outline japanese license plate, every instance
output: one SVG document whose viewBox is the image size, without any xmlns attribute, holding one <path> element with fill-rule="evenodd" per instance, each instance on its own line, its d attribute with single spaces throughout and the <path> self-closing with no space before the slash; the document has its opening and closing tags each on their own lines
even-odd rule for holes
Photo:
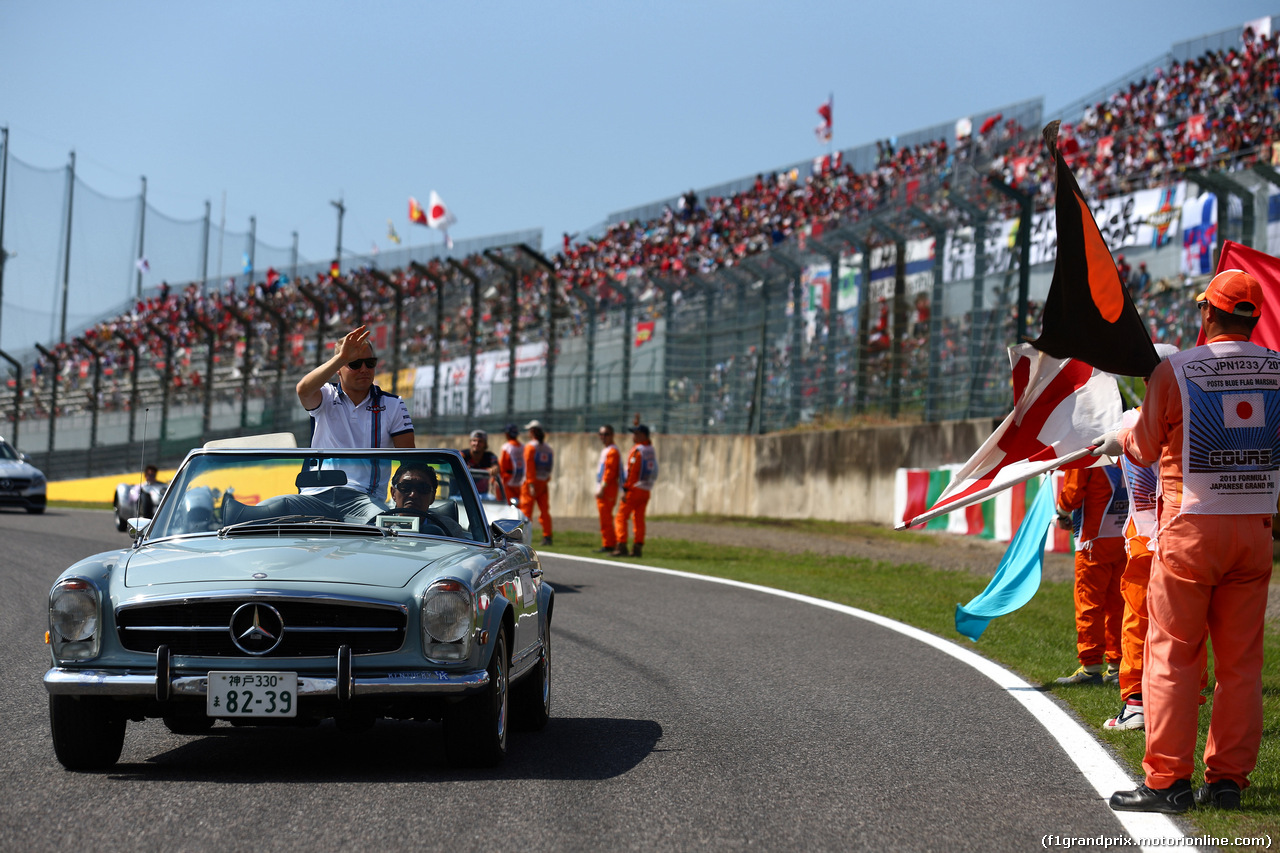
<svg viewBox="0 0 1280 853">
<path fill-rule="evenodd" d="M 212 671 L 208 673 L 206 707 L 208 716 L 227 718 L 254 717 L 297 717 L 297 674 L 293 672 L 256 672 Z"/>
</svg>

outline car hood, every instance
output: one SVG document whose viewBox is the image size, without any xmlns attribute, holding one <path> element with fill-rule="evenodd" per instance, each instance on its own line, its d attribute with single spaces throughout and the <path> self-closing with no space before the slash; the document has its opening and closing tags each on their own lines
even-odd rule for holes
<svg viewBox="0 0 1280 853">
<path fill-rule="evenodd" d="M 429 539 L 407 538 L 393 540 L 273 538 L 267 541 L 245 537 L 226 539 L 211 536 L 176 539 L 146 545 L 130 556 L 125 574 L 125 586 L 131 588 L 175 584 L 346 584 L 401 589 L 423 570 L 463 577 L 464 564 L 483 550 L 474 545 Z"/>
<path fill-rule="evenodd" d="M 5 477 L 31 477 L 39 473 L 38 469 L 26 462 L 20 460 L 0 459 L 0 478 Z"/>
</svg>

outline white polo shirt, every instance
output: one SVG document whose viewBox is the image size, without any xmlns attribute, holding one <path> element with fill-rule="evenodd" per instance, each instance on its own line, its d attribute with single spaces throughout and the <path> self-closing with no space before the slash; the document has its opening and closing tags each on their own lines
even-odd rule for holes
<svg viewBox="0 0 1280 853">
<path fill-rule="evenodd" d="M 311 448 L 369 448 L 392 447 L 395 436 L 413 432 L 413 423 L 401 397 L 383 392 L 377 385 L 371 386 L 369 394 L 359 405 L 354 405 L 337 383 L 327 383 L 321 387 L 322 402 L 314 409 L 308 410 L 312 420 Z M 343 466 L 348 476 L 348 486 L 373 495 L 383 495 L 386 489 L 386 470 L 358 472 L 348 459 Z"/>
</svg>

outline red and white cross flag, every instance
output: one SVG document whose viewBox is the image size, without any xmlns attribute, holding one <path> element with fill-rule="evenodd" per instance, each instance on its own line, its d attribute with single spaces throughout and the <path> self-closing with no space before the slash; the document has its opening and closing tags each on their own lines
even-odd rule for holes
<svg viewBox="0 0 1280 853">
<path fill-rule="evenodd" d="M 1123 408 L 1115 377 L 1074 359 L 1057 359 L 1040 352 L 1027 343 L 1009 348 L 1013 374 L 1015 402 L 1013 411 L 960 470 L 930 509 L 897 527 L 902 530 L 988 498 L 1016 484 L 1053 469 L 1083 468 L 1106 463 L 1109 459 L 1090 455 L 1092 440 L 1119 426 Z"/>
</svg>

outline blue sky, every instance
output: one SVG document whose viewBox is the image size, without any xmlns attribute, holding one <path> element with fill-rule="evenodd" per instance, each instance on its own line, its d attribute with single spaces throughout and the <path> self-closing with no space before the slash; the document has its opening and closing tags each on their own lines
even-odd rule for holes
<svg viewBox="0 0 1280 853">
<path fill-rule="evenodd" d="M 594 2 L 490 3 L 326 2 L 119 3 L 0 0 L 0 125 L 10 126 L 12 155 L 39 167 L 62 167 L 74 147 L 79 177 L 106 196 L 134 196 L 145 173 L 151 205 L 175 219 L 199 219 L 209 199 L 217 220 L 225 191 L 227 228 L 244 232 L 255 215 L 260 240 L 284 248 L 296 229 L 305 259 L 331 258 L 337 229 L 333 198 L 346 201 L 344 246 L 354 253 L 387 246 L 386 220 L 408 237 L 407 197 L 437 190 L 456 213 L 455 239 L 542 226 L 553 249 L 562 231 L 580 231 L 621 209 L 821 154 L 813 133 L 819 104 L 835 93 L 835 145 L 849 147 L 1039 95 L 1051 112 L 1164 53 L 1172 44 L 1280 10 L 1261 0 L 1144 4 L 1082 0 L 1069 4 L 988 0 L 979 4 L 928 2 Z M 414 243 L 438 241 L 438 235 L 414 228 Z"/>
</svg>

